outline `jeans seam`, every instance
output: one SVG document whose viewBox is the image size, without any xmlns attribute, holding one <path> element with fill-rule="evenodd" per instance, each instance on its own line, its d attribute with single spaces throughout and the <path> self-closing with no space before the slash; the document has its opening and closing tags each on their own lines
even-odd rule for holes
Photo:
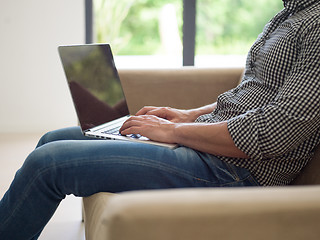
<svg viewBox="0 0 320 240">
<path fill-rule="evenodd" d="M 141 158 L 131 157 L 129 161 L 126 157 L 114 156 L 111 155 L 107 157 L 113 158 L 113 161 L 108 160 L 108 163 L 112 164 L 116 163 L 120 163 L 124 164 L 124 163 L 133 165 L 136 164 L 142 166 L 150 167 L 156 169 L 164 171 L 168 173 L 175 174 L 173 175 L 184 177 L 189 177 L 195 180 L 210 184 L 213 186 L 224 186 L 231 185 L 237 182 L 243 182 L 252 176 L 250 175 L 243 179 L 240 179 L 233 169 L 227 164 L 229 172 L 231 172 L 232 176 L 236 178 L 235 181 L 223 184 L 218 184 L 215 182 L 195 176 L 186 171 L 180 169 L 167 164 L 161 163 L 157 161 L 146 158 Z M 93 164 L 94 162 L 98 163 L 102 162 L 106 159 L 104 158 L 98 158 L 94 160 L 91 159 L 86 161 L 88 163 Z M 73 160 L 76 162 L 80 160 L 83 160 L 83 158 L 78 158 Z M 58 166 L 57 167 L 57 168 L 62 166 L 67 164 L 62 164 Z M 234 176 L 235 173 L 237 177 Z M 151 164 L 154 163 L 156 164 Z"/>
<path fill-rule="evenodd" d="M 257 186 L 261 186 L 261 184 L 256 180 L 254 176 L 250 174 L 249 178 L 248 179 L 251 183 Z"/>
<path fill-rule="evenodd" d="M 259 182 L 254 178 L 250 172 L 249 171 L 249 175 L 244 178 L 240 178 L 236 171 L 233 169 L 232 165 L 226 162 L 225 163 L 230 173 L 235 179 L 235 181 L 233 182 L 227 183 L 220 186 L 224 186 L 231 185 L 234 183 L 239 182 L 239 183 L 248 180 L 254 185 L 260 186 Z"/>
<path fill-rule="evenodd" d="M 260 185 L 256 182 L 254 181 L 252 181 L 252 177 L 250 173 L 248 176 L 242 179 L 236 180 L 233 182 L 228 183 L 224 184 L 221 185 L 221 187 L 232 185 L 232 184 L 237 183 L 246 182 L 244 181 L 248 180 L 252 183 L 256 185 Z"/>
<path fill-rule="evenodd" d="M 224 162 L 226 165 L 229 171 L 229 172 L 237 182 L 241 181 L 242 180 L 230 164 L 226 162 Z"/>
<path fill-rule="evenodd" d="M 171 165 L 162 163 L 157 161 L 146 158 L 142 158 L 130 157 L 129 161 L 127 157 L 115 156 L 112 155 L 107 157 L 114 160 L 108 160 L 108 163 L 112 164 L 117 163 L 124 163 L 133 165 L 136 164 L 142 166 L 150 167 L 156 169 L 164 171 L 168 173 L 175 174 L 173 175 L 184 177 L 189 177 L 193 179 L 194 180 L 200 181 L 214 185 L 218 185 L 216 183 L 209 180 L 197 177 L 186 171 L 178 168 Z M 86 160 L 87 163 L 93 164 L 94 162 L 98 163 L 102 162 L 106 159 L 104 158 L 96 158 L 98 159 L 94 159 Z M 86 159 L 80 158 L 76 158 L 78 159 L 73 159 L 74 162 L 83 161 Z M 57 168 L 68 164 L 62 164 L 55 167 L 57 167 Z M 85 162 L 82 163 L 85 164 Z"/>
<path fill-rule="evenodd" d="M 151 160 L 146 158 L 131 158 L 131 160 L 129 161 L 120 157 L 116 157 L 119 159 L 125 160 L 121 162 L 124 162 L 122 163 L 133 164 L 131 165 L 138 164 L 141 166 L 144 166 L 149 167 L 167 172 L 168 173 L 175 174 L 173 175 L 184 177 L 189 177 L 193 179 L 194 180 L 196 180 L 208 183 L 214 184 L 214 183 L 208 180 L 200 178 L 191 174 L 188 172 L 164 163 L 160 163 L 157 161 Z M 143 160 L 147 160 L 149 163 L 149 164 L 145 161 Z M 119 163 L 119 161 L 114 162 L 117 163 Z M 132 160 L 134 159 L 134 164 Z M 152 163 L 156 163 L 157 164 L 152 164 Z"/>
</svg>

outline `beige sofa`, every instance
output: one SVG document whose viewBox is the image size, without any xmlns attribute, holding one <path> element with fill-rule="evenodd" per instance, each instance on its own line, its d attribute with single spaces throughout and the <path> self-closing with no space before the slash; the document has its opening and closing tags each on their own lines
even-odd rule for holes
<svg viewBox="0 0 320 240">
<path fill-rule="evenodd" d="M 313 159 L 291 186 L 271 188 L 254 187 L 249 188 L 213 189 L 184 189 L 170 190 L 136 191 L 121 194 L 99 193 L 83 199 L 86 238 L 88 240 L 202 240 L 211 239 L 236 240 L 304 239 L 302 240 L 320 239 L 320 186 L 316 185 L 320 183 L 320 151 L 319 146 Z M 130 112 L 134 113 L 144 105 L 169 106 L 180 108 L 191 108 L 201 106 L 215 101 L 219 94 L 237 85 L 242 73 L 242 69 L 210 69 L 182 68 L 180 69 L 141 70 L 123 70 L 119 71 L 120 76 L 129 105 Z"/>
</svg>

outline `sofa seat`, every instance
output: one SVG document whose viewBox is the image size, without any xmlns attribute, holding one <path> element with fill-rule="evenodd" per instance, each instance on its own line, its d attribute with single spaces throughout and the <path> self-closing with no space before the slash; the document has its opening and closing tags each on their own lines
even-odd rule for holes
<svg viewBox="0 0 320 240">
<path fill-rule="evenodd" d="M 300 187 L 290 187 L 265 188 L 255 187 L 250 188 L 194 189 L 160 190 L 146 191 L 137 191 L 112 195 L 108 193 L 99 193 L 84 199 L 86 229 L 86 240 L 190 240 L 210 240 L 214 239 L 233 240 L 318 240 L 320 236 L 320 186 Z"/>
</svg>

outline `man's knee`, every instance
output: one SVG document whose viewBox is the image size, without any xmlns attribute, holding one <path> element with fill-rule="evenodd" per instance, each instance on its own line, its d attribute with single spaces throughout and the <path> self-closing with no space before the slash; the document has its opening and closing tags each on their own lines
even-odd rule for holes
<svg viewBox="0 0 320 240">
<path fill-rule="evenodd" d="M 52 131 L 49 132 L 45 134 L 41 137 L 37 146 L 38 147 L 39 147 L 48 143 L 57 141 L 62 140 L 85 140 L 86 138 L 82 133 L 80 128 L 78 127 L 68 127 L 70 128 L 65 128 Z"/>
<path fill-rule="evenodd" d="M 51 138 L 50 136 L 52 135 L 52 132 L 48 132 L 42 136 L 39 140 L 37 146 L 37 148 L 49 142 Z"/>
<path fill-rule="evenodd" d="M 36 172 L 43 171 L 43 169 L 47 168 L 46 164 L 47 165 L 48 164 L 47 159 L 48 161 L 48 156 L 49 152 L 42 149 L 37 148 L 27 157 L 22 167 L 22 170 L 25 171 L 29 172 L 33 172 L 33 174 L 36 174 Z"/>
</svg>

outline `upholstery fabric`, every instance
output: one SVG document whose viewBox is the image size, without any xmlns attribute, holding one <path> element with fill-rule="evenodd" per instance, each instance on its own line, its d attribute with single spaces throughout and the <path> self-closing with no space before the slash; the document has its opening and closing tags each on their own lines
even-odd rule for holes
<svg viewBox="0 0 320 240">
<path fill-rule="evenodd" d="M 103 193 L 99 193 L 89 198 L 95 198 L 95 203 L 103 203 L 95 208 L 101 210 L 93 219 L 88 218 L 86 221 L 92 222 L 94 227 L 90 229 L 86 226 L 86 232 L 87 240 L 166 240 L 189 240 L 193 239 L 210 240 L 214 239 L 235 240 L 271 240 L 282 240 L 287 239 L 294 240 L 303 239 L 314 240 L 319 239 L 320 233 L 319 223 L 320 219 L 320 187 L 314 187 L 259 188 L 215 189 L 193 189 L 148 191 L 125 193 L 113 196 Z M 85 208 L 89 213 L 92 208 L 90 200 L 85 200 Z M 107 200 L 108 204 L 104 205 Z"/>
</svg>

